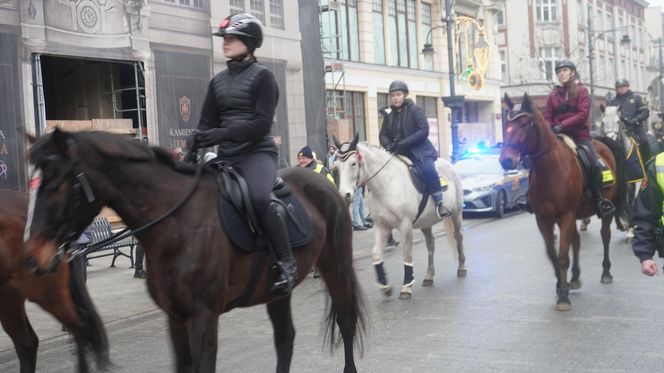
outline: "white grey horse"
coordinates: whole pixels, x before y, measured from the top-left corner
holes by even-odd
[[[393,229],[400,230],[402,239],[404,270],[404,280],[399,299],[411,299],[413,280],[413,228],[419,229],[423,232],[428,252],[428,268],[421,286],[432,286],[435,272],[434,263],[434,238],[432,232],[432,226],[441,220],[437,217],[436,206],[429,197],[425,207],[418,217],[418,210],[422,197],[413,184],[407,164],[399,158],[381,148],[363,143],[358,143],[357,135],[352,142],[341,144],[335,139],[340,154],[335,165],[339,178],[339,191],[346,200],[350,202],[358,185],[365,185],[367,189],[366,202],[374,222],[375,240],[372,255],[378,285],[386,296],[390,296],[393,288],[386,275],[383,265],[383,250]],[[439,174],[444,176],[448,183],[448,189],[444,193],[444,205],[449,213],[443,218],[448,239],[451,245],[456,247],[458,263],[457,276],[462,277],[466,275],[465,258],[463,246],[462,219],[463,191],[460,178],[449,161],[438,159],[435,164]]]

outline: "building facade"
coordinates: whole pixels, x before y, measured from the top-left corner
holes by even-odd
[[[647,75],[649,38],[645,28],[645,8],[649,5],[642,0],[509,0],[509,6],[501,11],[497,21],[498,45],[502,69],[502,91],[514,97],[520,97],[527,91],[540,107],[544,106],[548,94],[557,83],[554,68],[555,61],[562,58],[568,58],[575,62],[583,84],[590,86],[589,42],[592,43],[592,85],[594,96],[594,111],[596,122],[600,119],[599,104],[611,98],[614,93],[614,84],[617,79],[625,78],[630,81],[632,90],[643,95],[649,84]]]
[[[210,77],[226,68],[221,39],[210,36],[228,14],[244,12],[252,13],[264,22],[265,40],[256,57],[273,71],[280,89],[280,99],[275,117],[274,134],[279,146],[282,165],[290,164],[300,143],[306,142],[302,64],[297,2],[293,0],[219,0],[11,0],[0,3],[0,72],[0,106],[9,109],[0,111],[0,188],[24,190],[26,182],[24,155],[26,145],[19,128],[29,133],[44,134],[50,121],[90,121],[104,124],[100,119],[130,119],[137,138],[171,149],[185,146],[186,140],[197,124]]]
[[[648,48],[649,52],[649,61],[647,69],[648,83],[647,91],[649,98],[651,113],[651,122],[657,117],[653,114],[662,114],[664,107],[664,96],[662,96],[664,83],[662,79],[664,72],[664,63],[662,54],[662,50],[664,41],[664,16],[662,7],[648,7],[645,12],[646,31],[649,38]]]
[[[451,130],[448,109],[444,108],[441,98],[449,95],[450,89],[446,29],[443,21],[445,1],[435,0],[346,0],[336,1],[320,0],[320,14],[327,97],[326,112],[331,133],[344,141],[357,132],[361,139],[377,145],[383,117],[379,110],[388,106],[388,87],[393,80],[404,80],[408,85],[411,99],[424,108],[430,127],[430,139],[442,157],[450,157],[452,150]],[[456,18],[454,56],[456,94],[465,96],[459,128],[459,142],[462,147],[471,146],[482,141],[486,144],[494,144],[502,139],[502,127],[500,101],[500,67],[497,63],[497,52],[493,32],[495,4],[491,1],[458,0],[454,2],[454,13]],[[433,48],[431,59],[422,52],[426,43]],[[483,77],[478,79],[472,72],[480,72]],[[482,51],[487,54],[475,58]]]

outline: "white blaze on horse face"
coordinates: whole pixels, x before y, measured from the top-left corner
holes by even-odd
[[[344,198],[349,197],[352,199],[359,182],[359,174],[360,170],[359,167],[357,155],[350,155],[346,160],[338,160],[336,164],[339,174],[339,192]]]
[[[28,212],[27,219],[24,231],[24,244],[30,239],[30,231],[32,223],[34,216],[34,211],[36,203],[38,191],[42,181],[42,174],[40,168],[35,168],[29,183],[29,195]]]

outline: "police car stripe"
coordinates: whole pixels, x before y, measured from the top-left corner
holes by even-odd
[[[30,237],[30,230],[34,215],[34,211],[36,203],[37,195],[41,182],[41,170],[36,167],[31,178],[29,188],[30,188],[29,195],[28,212],[27,219],[24,231],[24,243],[27,243]]]

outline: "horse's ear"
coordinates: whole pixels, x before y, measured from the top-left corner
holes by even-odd
[[[603,114],[604,113],[606,108],[604,104],[600,104],[600,110]]]
[[[513,101],[511,99],[507,93],[504,94],[504,99],[507,106],[510,110],[511,111],[513,109],[514,105]]]
[[[521,109],[521,111],[525,112],[532,113],[531,101],[528,94],[526,93],[524,93]]]
[[[333,139],[334,144],[338,150],[339,148],[340,150],[341,144],[337,137],[333,135],[332,137]]]
[[[56,146],[56,148],[60,154],[65,157],[68,157],[70,152],[69,150],[69,146],[68,142],[69,134],[63,131],[56,127],[56,128],[52,134],[52,140]]]
[[[350,145],[350,149],[356,149],[356,146],[359,140],[359,134],[360,133],[356,132],[352,141]]]

